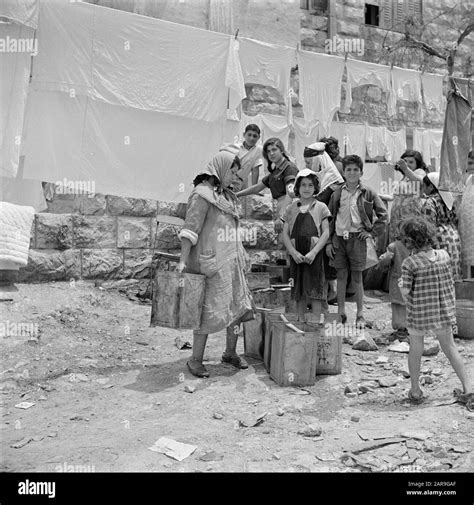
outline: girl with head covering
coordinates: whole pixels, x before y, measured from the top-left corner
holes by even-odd
[[[326,284],[323,258],[325,245],[329,237],[329,227],[328,220],[331,215],[327,206],[315,198],[319,191],[319,183],[316,173],[308,169],[304,169],[297,174],[294,188],[295,194],[298,198],[287,207],[282,220],[284,221],[283,240],[290,257],[290,277],[293,281],[291,294],[293,299],[297,301],[299,313],[303,316],[310,302],[313,316],[318,322],[322,314],[322,301],[326,299]]]
[[[246,269],[246,254],[239,238],[239,221],[236,196],[229,188],[238,177],[239,161],[234,154],[223,150],[212,159],[205,170],[197,175],[194,180],[194,188],[189,197],[185,222],[179,236],[182,242],[181,258],[177,271],[201,274],[206,277],[204,300],[199,329],[194,331],[193,342],[193,354],[187,365],[192,374],[199,377],[208,377],[209,373],[202,362],[208,334],[227,329],[226,348],[221,361],[231,364],[240,369],[247,368],[247,362],[236,353],[237,339],[241,322],[253,319],[253,303],[244,273]]]
[[[421,209],[422,214],[433,224],[436,229],[435,242],[435,249],[444,249],[450,255],[454,281],[462,279],[461,251],[461,243],[459,233],[457,227],[457,218],[453,210],[454,199],[451,192],[439,190],[439,172],[433,172],[425,176],[423,180],[423,192],[428,196]]]
[[[274,217],[274,227],[276,233],[281,233],[283,226],[281,218],[286,208],[294,196],[293,190],[293,186],[298,170],[295,164],[291,162],[283,144],[281,140],[277,138],[270,138],[263,144],[263,156],[267,163],[267,169],[269,174],[263,177],[262,181],[236,194],[239,197],[260,193],[266,188],[270,189],[272,196],[276,201],[276,211]]]
[[[467,178],[463,194],[460,202],[458,215],[459,217],[459,232],[461,240],[462,254],[462,263],[467,271],[469,277],[474,276],[474,271],[468,272],[474,267],[474,151],[470,151],[468,156],[467,173]]]

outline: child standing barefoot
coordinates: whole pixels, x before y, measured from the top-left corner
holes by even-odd
[[[292,293],[292,298],[298,302],[298,310],[301,316],[306,312],[307,305],[311,302],[313,320],[321,321],[322,303],[326,296],[326,285],[323,260],[324,248],[329,237],[329,229],[328,220],[330,216],[329,210],[325,204],[317,200],[316,196],[319,191],[319,184],[317,176],[314,172],[308,169],[304,169],[297,174],[294,191],[298,199],[288,206],[282,219],[284,223],[283,234],[283,240],[290,257],[290,275],[293,280]]]
[[[424,346],[423,336],[425,331],[429,329],[434,331],[444,353],[450,362],[461,382],[463,387],[463,399],[472,401],[472,390],[465,366],[453,340],[452,327],[456,323],[455,312],[455,294],[450,255],[444,250],[434,250],[431,246],[431,237],[435,236],[431,225],[421,218],[404,220],[401,229],[402,241],[411,252],[410,256],[403,261],[400,282],[400,287],[402,294],[406,300],[407,322],[410,338],[410,348],[408,362],[411,381],[411,388],[408,395],[411,403],[420,403],[423,399],[423,394],[420,388],[419,381],[421,358]]]

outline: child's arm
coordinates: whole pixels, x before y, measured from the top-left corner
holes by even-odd
[[[314,260],[317,255],[325,246],[329,238],[329,226],[328,219],[324,218],[321,224],[322,232],[321,237],[317,241],[316,245],[305,255],[305,262],[311,264]]]
[[[289,227],[288,222],[284,222],[282,235],[284,244],[289,254],[297,264],[304,262],[304,255],[298,252],[293,245],[291,241]]]
[[[373,226],[373,235],[378,236],[382,235],[384,233],[388,217],[388,214],[385,205],[381,199],[377,194],[374,194],[373,202],[374,206],[374,210],[377,218]]]
[[[264,183],[260,182],[244,190],[237,192],[236,195],[237,197],[241,197],[253,194],[257,194],[264,190],[266,187]]]
[[[413,276],[411,271],[405,259],[402,264],[402,274],[398,281],[398,285],[403,299],[405,303],[407,303],[408,295],[412,289],[413,283]]]

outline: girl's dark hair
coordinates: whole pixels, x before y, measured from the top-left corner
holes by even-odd
[[[199,184],[210,179],[212,177],[213,177],[216,185],[220,185],[220,182],[218,178],[209,174],[203,173],[205,174],[200,174],[194,178],[193,183],[195,187]],[[241,167],[241,164],[240,159],[236,156],[231,166],[236,165],[237,165],[238,169],[239,171]]]
[[[267,162],[267,168],[270,173],[271,171],[271,162],[268,157],[267,150],[270,145],[274,145],[280,149],[284,157],[289,161],[290,161],[289,157],[285,149],[283,142],[279,139],[275,137],[267,139],[264,144],[262,149],[264,158]]]
[[[431,181],[428,176],[429,175],[425,175],[422,180],[424,184],[425,184],[429,187],[431,187],[436,191],[434,192],[438,193],[438,189],[436,187]]]
[[[357,155],[348,155],[343,158],[342,162],[343,166],[343,169],[345,169],[347,165],[352,164],[356,164],[359,168],[362,173],[363,171],[363,162],[361,158]]]
[[[422,155],[419,151],[411,150],[406,150],[401,156],[402,159],[405,159],[407,157],[412,157],[415,159],[417,168],[418,169],[420,168],[423,169],[427,174],[429,170],[424,161]]]
[[[401,239],[406,243],[409,243],[414,249],[421,249],[435,245],[433,241],[436,234],[436,231],[433,225],[421,216],[420,218],[408,218],[401,223],[400,230]]]
[[[316,174],[312,175],[311,173],[310,175],[303,177],[298,177],[296,181],[294,187],[294,193],[296,197],[300,197],[300,191],[299,191],[301,183],[303,179],[307,179],[311,180],[314,186],[314,195],[318,195],[320,189],[319,180]]]
[[[468,159],[474,159],[474,149],[472,152],[471,150],[468,154]]]

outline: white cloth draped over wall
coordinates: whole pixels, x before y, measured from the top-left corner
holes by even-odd
[[[391,75],[389,66],[377,64],[359,60],[347,59],[346,64],[347,74],[346,97],[345,104],[343,112],[350,112],[350,108],[352,103],[352,88],[369,84],[376,85],[384,91],[389,93],[391,90]]]
[[[320,135],[326,135],[329,131],[332,119],[336,111],[340,108],[341,96],[341,84],[344,67],[344,58],[324,54],[305,51],[298,51],[297,55],[299,75],[299,100],[303,107],[304,116],[307,121],[320,120]]]

